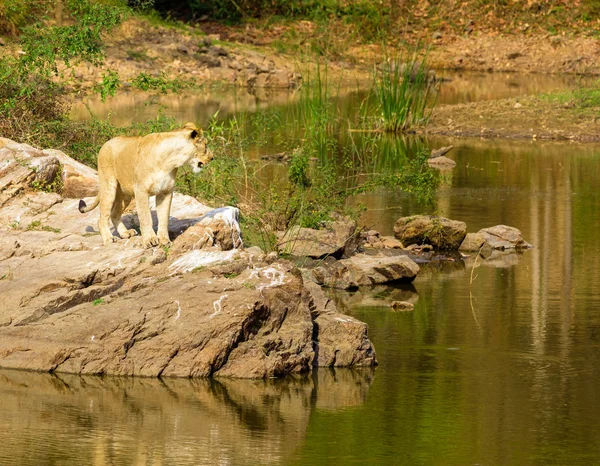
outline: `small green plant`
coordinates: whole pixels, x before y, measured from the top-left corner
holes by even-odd
[[[229,279],[233,279],[239,276],[241,274],[238,272],[230,272],[232,273],[227,273],[223,275],[225,278]]]
[[[32,221],[26,228],[27,231],[37,230],[41,229],[42,223],[41,225],[41,221],[37,220],[36,221]]]
[[[26,231],[46,231],[50,232],[59,233],[62,231],[60,229],[45,225],[43,225],[41,221],[37,220],[34,220],[36,221],[32,221],[26,228]]]
[[[100,305],[105,303],[105,300],[103,298],[99,298],[92,301],[92,305],[95,306]]]

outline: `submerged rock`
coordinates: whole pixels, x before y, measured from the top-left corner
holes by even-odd
[[[395,237],[401,241],[404,245],[419,244],[431,244],[435,249],[442,250],[457,250],[465,238],[467,228],[465,222],[451,220],[441,217],[422,215],[406,217],[398,219],[394,227],[394,231]]]

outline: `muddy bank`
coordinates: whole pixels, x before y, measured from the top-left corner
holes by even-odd
[[[524,97],[436,107],[431,119],[424,132],[428,134],[464,137],[518,139],[590,142],[600,142],[600,121],[597,116],[597,108],[581,109],[569,103],[554,102],[546,98],[531,96]]]

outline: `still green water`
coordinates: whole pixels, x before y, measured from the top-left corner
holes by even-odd
[[[267,464],[546,465],[581,465],[600,464],[600,341],[600,147],[589,145],[430,139],[431,147],[455,144],[451,157],[457,162],[437,195],[439,215],[466,222],[470,232],[501,223],[517,227],[535,248],[524,253],[502,256],[483,262],[472,259],[426,265],[412,285],[401,287],[382,286],[332,294],[340,309],[368,323],[380,365],[374,371],[322,370],[305,378],[270,381],[220,380],[164,380],[97,378],[0,371],[0,465],[244,465]],[[396,218],[421,210],[416,202],[395,192],[382,191],[359,198],[368,208],[363,223],[390,235]],[[408,300],[416,304],[413,312],[394,312],[388,305],[393,300]]]

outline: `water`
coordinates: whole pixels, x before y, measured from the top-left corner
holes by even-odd
[[[338,464],[477,465],[600,465],[600,399],[595,391],[600,384],[600,295],[596,280],[600,273],[600,146],[557,143],[431,139],[427,142],[434,147],[455,144],[452,156],[457,163],[437,195],[440,215],[466,222],[470,232],[501,223],[517,227],[535,248],[522,254],[507,255],[488,262],[468,260],[426,266],[411,286],[362,289],[355,293],[337,292],[331,294],[342,310],[368,323],[380,365],[373,371],[319,371],[314,376],[274,381],[217,380],[163,380],[94,378],[0,371],[0,464],[47,465]],[[360,198],[369,208],[362,220],[389,235],[397,218],[415,212],[419,205],[393,191],[381,191]],[[413,312],[394,312],[388,305],[393,300],[408,300],[416,304]]]

